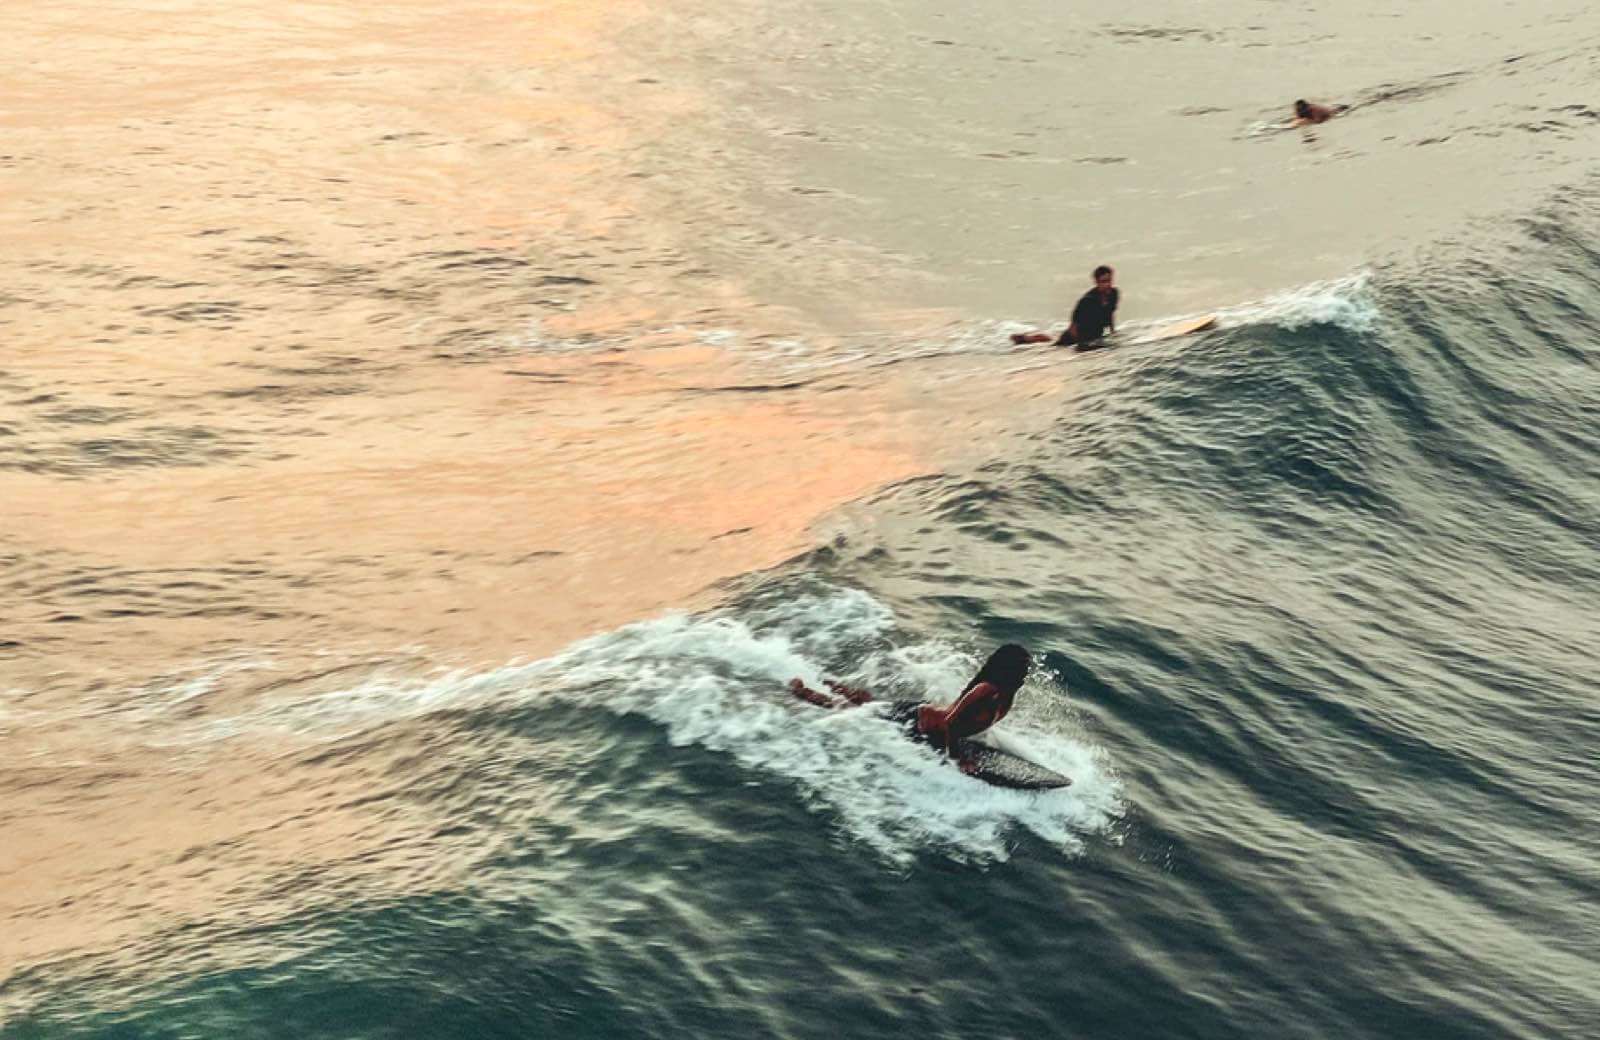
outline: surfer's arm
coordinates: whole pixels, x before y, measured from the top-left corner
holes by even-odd
[[[871,702],[874,696],[868,691],[861,688],[852,687],[834,680],[824,680],[825,685],[834,693],[846,699],[852,704],[859,705]]]
[[[809,688],[800,678],[794,678],[788,685],[789,692],[797,698],[821,707],[832,708],[863,705],[873,700],[871,693],[863,689],[851,687],[833,680],[823,681],[837,697]]]
[[[797,698],[821,707],[832,708],[839,706],[837,701],[825,694],[810,688],[799,678],[794,678],[787,686],[788,691]]]

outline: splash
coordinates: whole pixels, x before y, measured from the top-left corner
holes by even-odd
[[[1099,749],[1029,703],[1055,705],[1064,693],[1053,679],[1036,674],[1025,687],[1017,711],[993,742],[1074,778],[1067,791],[1032,793],[990,788],[907,740],[874,708],[829,712],[791,700],[783,686],[794,676],[818,686],[826,675],[869,687],[886,699],[948,699],[977,667],[978,656],[938,640],[904,640],[889,609],[864,592],[831,588],[703,615],[671,614],[582,640],[552,657],[481,672],[452,671],[421,679],[372,673],[353,682],[275,682],[273,695],[255,698],[247,710],[195,719],[169,717],[167,727],[142,727],[148,743],[171,747],[266,739],[330,745],[390,724],[448,710],[516,711],[554,700],[621,715],[641,715],[662,726],[674,747],[699,746],[729,755],[744,767],[792,781],[807,805],[833,819],[851,838],[898,864],[931,847],[966,862],[1004,861],[1016,837],[1024,831],[1071,854],[1081,851],[1086,834],[1107,832],[1122,813],[1118,783]],[[138,718],[147,725],[162,710],[177,711],[215,685],[216,677],[200,677],[148,695]]]
[[[1219,325],[1226,327],[1242,325],[1273,325],[1290,331],[1317,324],[1334,325],[1357,334],[1371,332],[1377,325],[1381,317],[1369,271],[1361,271],[1339,279],[1315,282],[1250,303],[1218,311]]]
[[[732,755],[742,766],[790,779],[817,811],[831,815],[850,836],[894,862],[906,862],[919,851],[934,846],[963,861],[1006,860],[1014,836],[1025,831],[1069,853],[1081,850],[1085,834],[1106,831],[1121,814],[1117,783],[1095,746],[1064,733],[1015,720],[1000,739],[1010,747],[1074,777],[1069,791],[1038,794],[987,788],[905,739],[875,709],[826,711],[792,701],[782,693],[784,683],[797,676],[816,684],[843,647],[858,650],[839,677],[877,689],[882,696],[942,698],[959,689],[978,663],[975,656],[938,641],[895,642],[894,619],[884,606],[860,591],[829,590],[740,614],[700,617],[677,615],[637,624],[585,641],[536,667],[559,679],[558,691],[617,712],[641,714],[664,726],[674,746],[698,745]],[[1021,701],[1061,696],[1050,680],[1035,676],[1025,689]]]

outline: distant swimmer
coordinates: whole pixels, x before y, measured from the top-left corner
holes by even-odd
[[[1115,332],[1115,313],[1120,301],[1119,290],[1113,286],[1114,270],[1110,266],[1100,265],[1091,272],[1095,285],[1081,297],[1075,307],[1068,327],[1055,342],[1062,346],[1074,346],[1079,352],[1097,349],[1104,344],[1100,342],[1106,334]],[[1046,332],[1012,334],[1011,340],[1016,344],[1045,343],[1052,339]]]
[[[1295,127],[1322,123],[1345,111],[1347,106],[1342,105],[1328,106],[1316,104],[1301,99],[1294,102],[1294,111],[1295,115],[1290,125]]]
[[[902,701],[891,702],[886,717],[902,727],[907,735],[957,759],[963,772],[973,772],[974,760],[960,756],[960,742],[987,730],[1007,715],[1032,666],[1032,659],[1027,650],[1017,644],[1005,644],[994,652],[951,705],[942,708],[926,702]],[[790,681],[788,689],[797,698],[825,708],[846,708],[874,702],[869,691],[826,680],[832,695],[808,688],[800,678]]]

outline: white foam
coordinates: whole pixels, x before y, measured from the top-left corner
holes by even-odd
[[[1362,271],[1339,279],[1313,283],[1257,301],[1218,311],[1219,325],[1224,327],[1251,324],[1269,324],[1292,330],[1316,324],[1336,325],[1356,333],[1370,332],[1382,317],[1370,285],[1371,279],[1369,272]]]
[[[578,696],[600,690],[596,703],[611,710],[641,714],[663,725],[675,746],[694,744],[728,753],[744,766],[795,781],[809,804],[833,816],[853,838],[897,862],[931,846],[970,861],[1006,859],[1015,834],[1024,830],[1066,851],[1080,850],[1084,833],[1106,831],[1121,814],[1118,785],[1095,747],[1072,737],[1009,722],[1003,727],[1036,760],[1071,774],[1075,784],[1065,791],[1030,793],[993,788],[973,780],[904,737],[873,708],[828,711],[792,699],[782,687],[797,675],[815,686],[821,677],[820,654],[836,654],[842,644],[869,645],[882,640],[893,622],[888,610],[861,592],[837,591],[794,599],[746,617],[671,617],[634,625],[578,644],[542,665]],[[939,642],[864,650],[844,680],[901,691],[900,696],[945,699],[959,690],[978,662],[971,656]],[[1044,678],[1034,678],[1021,697],[1060,697],[1064,693]]]
[[[438,710],[501,702],[525,693],[535,672],[532,666],[522,665],[475,673],[462,670],[443,672],[423,680],[411,675],[374,674],[353,683],[310,693],[292,688],[289,694],[264,699],[235,715],[215,715],[167,734],[164,743],[175,744],[218,741],[255,735],[269,735],[319,743],[334,743],[391,722],[421,717]]]
[[[929,848],[969,862],[1004,860],[1023,831],[1070,853],[1082,848],[1084,834],[1109,831],[1122,812],[1118,784],[1095,746],[1062,730],[1060,711],[1029,709],[1065,696],[1053,680],[1037,673],[1023,690],[1016,713],[995,732],[1000,742],[1074,778],[1067,790],[1035,793],[996,789],[974,780],[905,737],[874,707],[829,711],[793,699],[784,687],[794,677],[820,688],[827,661],[849,661],[827,676],[874,688],[883,699],[950,699],[979,663],[974,655],[941,642],[894,643],[894,616],[881,603],[859,590],[826,589],[709,616],[671,614],[587,639],[550,658],[477,673],[453,672],[423,679],[377,675],[313,693],[291,685],[255,701],[243,712],[184,720],[145,734],[163,744],[201,744],[263,736],[331,744],[373,728],[447,708],[482,706],[505,709],[555,698],[612,713],[641,715],[661,725],[672,746],[695,745],[728,755],[748,769],[792,781],[807,804],[832,819],[845,834],[898,864]],[[159,706],[172,711],[212,686],[205,678],[177,685]]]

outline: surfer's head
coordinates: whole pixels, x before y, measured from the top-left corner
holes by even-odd
[[[969,690],[980,683],[988,683],[1008,693],[1015,693],[1023,684],[1031,668],[1032,660],[1028,651],[1020,645],[1006,644],[994,651],[965,689]]]
[[[1114,269],[1107,265],[1099,265],[1092,271],[1092,278],[1098,288],[1107,289],[1111,287],[1114,277]]]
[[[1311,114],[1311,107],[1308,101],[1300,99],[1294,102],[1294,109],[1297,116],[1301,118],[1309,118]]]

